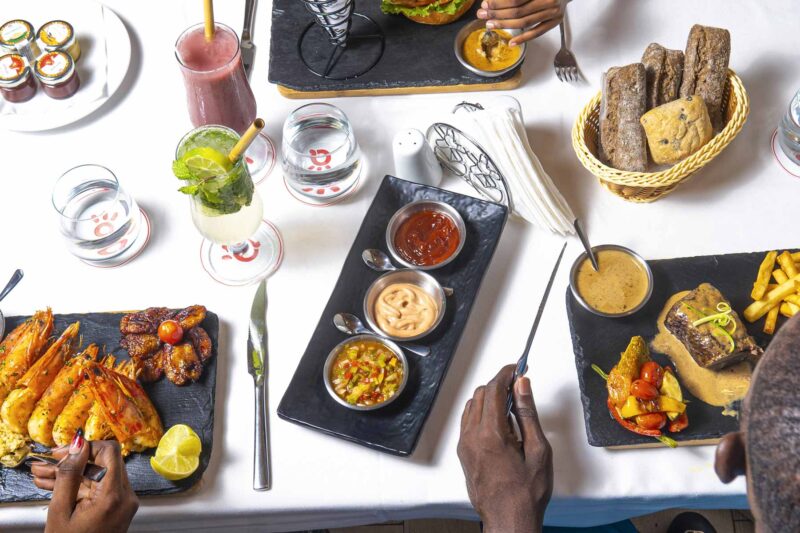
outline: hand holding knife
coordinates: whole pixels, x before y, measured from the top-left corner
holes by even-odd
[[[524,350],[518,361],[513,375],[511,388],[508,393],[507,402],[507,414],[510,415],[513,404],[513,388],[518,378],[524,375],[527,369],[527,363],[530,349],[550,293],[553,283],[561,262],[567,244],[565,241],[554,267],[544,293],[533,324]]]
[[[251,308],[247,349],[248,372],[254,377],[255,395],[254,471],[253,489],[259,491],[269,490],[271,484],[270,473],[269,432],[266,401],[267,390],[266,386],[268,361],[266,317],[267,305],[266,280],[262,280],[258,287]]]

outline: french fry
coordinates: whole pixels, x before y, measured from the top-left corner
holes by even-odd
[[[768,314],[767,312],[765,323],[763,328],[763,332],[770,335],[774,334],[780,309],[780,306],[776,306],[769,310]]]
[[[791,295],[786,297],[784,300],[789,303],[796,306],[800,307],[800,295],[794,294],[796,295]]]
[[[754,302],[744,310],[744,318],[750,322],[754,322],[768,313],[772,308],[777,307],[786,297],[795,293],[798,288],[798,280],[800,280],[800,274],[795,278],[793,278],[781,284],[776,288],[766,294],[764,298]]]
[[[760,300],[767,291],[767,286],[769,283],[775,265],[776,259],[778,255],[776,251],[769,251],[766,255],[759,268],[758,274],[751,293],[752,300]]]
[[[791,307],[789,306],[793,305],[785,302],[784,303],[780,305],[779,310],[780,308],[780,314],[790,319],[793,315],[793,311]],[[797,309],[800,310],[800,308]]]
[[[800,252],[796,252],[791,254],[793,259],[796,263],[800,263]]]
[[[770,291],[778,287],[778,284],[776,283],[771,283],[767,285],[767,291]]]
[[[795,314],[800,313],[800,305],[792,304],[794,303],[785,302],[785,304],[789,309],[792,314],[793,317],[794,315]]]
[[[773,275],[774,279],[780,284],[785,283],[789,278],[784,272],[781,268],[774,270]]]
[[[797,275],[798,271],[794,263],[792,256],[788,251],[785,251],[777,257],[777,261],[781,268],[788,277],[791,278]]]

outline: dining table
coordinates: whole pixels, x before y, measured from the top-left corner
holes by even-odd
[[[455,104],[489,98],[489,93],[456,93],[328,99],[347,114],[362,152],[364,166],[357,190],[341,202],[324,207],[299,201],[288,190],[281,169],[280,148],[283,122],[293,109],[311,101],[286,99],[268,80],[270,33],[282,30],[272,26],[271,1],[259,2],[254,26],[255,60],[251,81],[266,134],[273,139],[277,153],[274,171],[258,186],[267,217],[279,228],[286,248],[281,267],[267,280],[269,349],[267,410],[270,429],[272,487],[267,491],[253,491],[253,388],[246,361],[249,312],[256,286],[230,287],[216,282],[203,269],[199,257],[201,240],[171,167],[176,144],[191,127],[181,73],[173,50],[179,33],[203,19],[202,1],[137,2],[105,0],[105,5],[120,16],[131,40],[131,61],[120,89],[92,114],[72,124],[41,132],[0,131],[0,278],[21,267],[26,277],[1,304],[6,316],[25,315],[49,305],[56,314],[204,305],[220,317],[213,448],[208,468],[196,486],[176,495],[142,497],[132,531],[292,531],[434,517],[476,520],[456,451],[462,410],[475,389],[519,357],[556,258],[565,239],[511,216],[506,226],[460,342],[414,453],[407,457],[389,455],[281,420],[275,412],[321,315],[364,216],[384,176],[393,173],[392,140],[397,131],[414,128],[425,131],[435,117],[447,116]],[[568,41],[581,70],[582,81],[563,84],[555,75],[552,61],[561,44],[557,28],[529,44],[520,88],[504,92],[520,101],[530,144],[584,226],[592,244],[614,243],[629,247],[648,260],[798,247],[800,180],[777,163],[770,141],[800,83],[797,27],[800,5],[796,0],[744,1],[575,0],[567,5]],[[694,23],[727,28],[732,40],[730,65],[742,79],[750,99],[751,113],[741,133],[722,153],[671,194],[652,203],[631,203],[609,193],[582,167],[572,148],[572,127],[583,106],[600,90],[602,73],[609,67],[637,62],[650,42],[681,50]],[[613,451],[588,445],[567,313],[569,266],[583,250],[578,238],[567,237],[567,249],[531,349],[528,371],[542,426],[554,452],[554,491],[544,519],[547,525],[589,527],[672,508],[735,509],[748,507],[744,478],[723,485],[714,472],[714,445]],[[50,196],[55,180],[69,168],[92,162],[109,168],[148,215],[152,226],[150,241],[139,257],[118,268],[93,268],[71,255],[60,232]],[[47,518],[45,502],[0,504],[0,530],[40,529]],[[240,31],[245,0],[216,1],[215,18]],[[478,194],[457,177],[446,175],[442,187],[466,194]],[[430,50],[429,54],[453,54],[448,50]]]

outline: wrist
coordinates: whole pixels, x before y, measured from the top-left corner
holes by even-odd
[[[483,533],[522,533],[541,532],[543,524],[543,518],[542,514],[533,509],[527,508],[505,509],[497,508],[489,512],[480,514],[483,524]]]

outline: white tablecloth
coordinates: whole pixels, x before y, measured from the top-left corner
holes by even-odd
[[[414,456],[404,459],[379,453],[278,420],[275,409],[306,346],[362,218],[383,175],[392,172],[391,139],[400,128],[427,128],[431,113],[463,100],[462,95],[349,98],[334,101],[351,119],[367,161],[366,181],[356,197],[338,206],[322,209],[302,205],[287,193],[279,169],[260,187],[268,217],[280,227],[287,245],[283,266],[270,281],[270,414],[274,488],[266,493],[252,491],[252,389],[245,362],[246,327],[253,288],[228,288],[211,281],[197,260],[200,240],[169,168],[176,142],[190,128],[181,79],[172,50],[177,34],[201,17],[201,2],[128,2],[117,0],[108,2],[128,24],[134,43],[132,70],[121,94],[92,117],[72,126],[41,134],[0,133],[4,167],[0,180],[0,278],[21,266],[26,278],[2,305],[7,314],[25,314],[48,305],[59,313],[205,304],[223,321],[219,359],[215,443],[210,466],[198,487],[183,495],[144,499],[133,525],[139,530],[169,530],[219,527],[283,531],[318,525],[341,525],[430,516],[473,518],[456,453],[460,410],[476,386],[489,380],[500,366],[517,359],[562,240],[513,220],[508,224],[464,336]],[[551,66],[559,36],[552,32],[532,45],[524,68],[525,86],[511,93],[521,100],[534,149],[584,223],[594,243],[621,243],[652,259],[798,246],[796,215],[800,181],[785,174],[773,161],[768,141],[800,81],[796,23],[800,8],[796,0],[748,1],[577,1],[569,4],[573,49],[589,82],[580,86],[558,83]],[[694,22],[731,29],[733,68],[741,75],[751,97],[752,113],[742,133],[720,158],[667,198],[647,206],[627,203],[604,191],[575,159],[569,133],[580,108],[597,91],[602,70],[635,61],[650,41],[681,49]],[[722,485],[713,474],[713,447],[612,452],[587,445],[564,302],[569,262],[581,251],[579,242],[572,240],[534,344],[530,374],[542,422],[555,452],[555,491],[546,522],[564,525],[594,524],[674,506],[728,507],[744,505],[745,482]],[[56,227],[49,195],[54,181],[67,168],[91,161],[109,166],[153,218],[153,238],[142,256],[121,269],[100,270],[85,265],[68,254]],[[256,21],[257,58],[252,82],[268,134],[279,143],[283,118],[300,102],[285,100],[266,82],[271,6],[262,0]],[[44,505],[0,505],[0,526],[34,526],[45,521]],[[239,29],[244,2],[217,1],[217,18]],[[464,185],[450,181],[445,185],[464,191]]]

